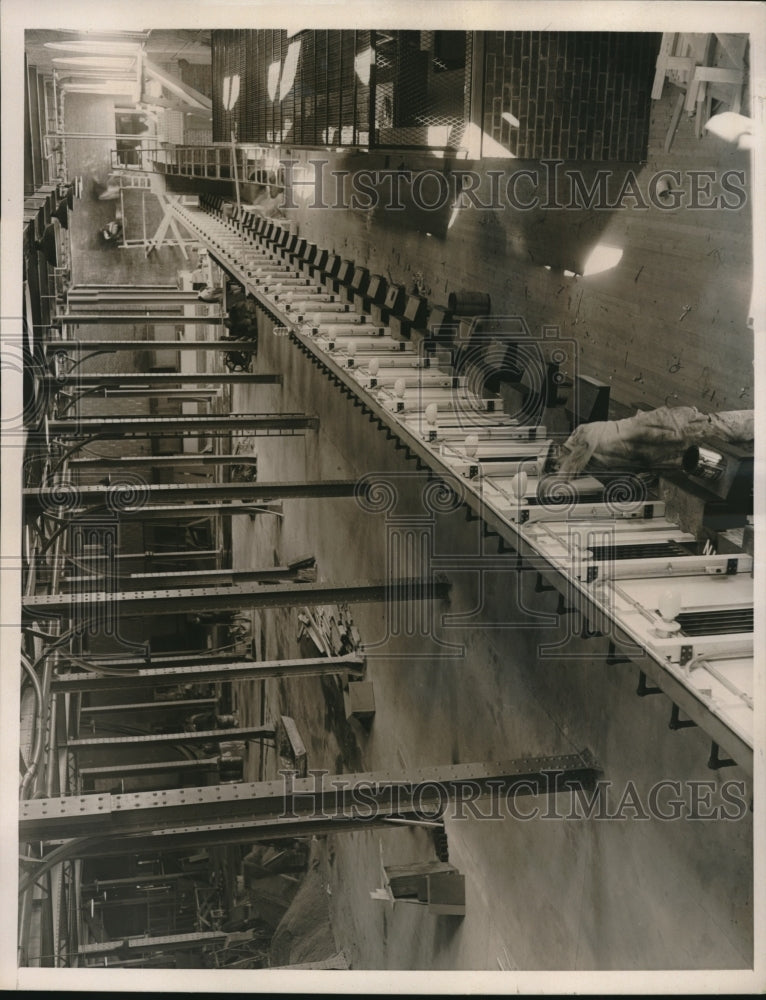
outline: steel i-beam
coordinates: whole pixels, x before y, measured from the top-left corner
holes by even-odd
[[[170,713],[199,711],[204,708],[211,708],[218,704],[218,699],[214,697],[205,698],[170,700],[165,701],[161,700],[134,703],[81,706],[79,715],[91,718],[96,718],[126,712],[130,713],[137,712],[141,713],[162,712]]]
[[[257,463],[257,455],[185,453],[169,455],[129,455],[96,457],[92,456],[74,457],[68,460],[69,467],[74,470],[134,468],[144,466],[151,468],[194,467],[211,467],[233,465],[245,465]]]
[[[276,482],[228,483],[121,484],[117,481],[110,485],[97,484],[76,486],[73,493],[67,491],[65,500],[55,486],[23,489],[24,503],[30,507],[40,506],[49,511],[55,509],[58,496],[63,506],[71,508],[76,501],[77,508],[103,507],[105,503],[115,510],[130,507],[140,508],[149,503],[190,503],[240,500],[257,501],[291,499],[324,499],[353,497],[358,488],[357,480],[323,480],[280,483]]]
[[[38,380],[44,388],[58,389],[73,385],[78,388],[98,387],[165,386],[181,384],[282,384],[283,376],[278,373],[220,373],[202,372],[190,373],[180,372],[138,373],[81,373],[76,369],[71,372],[58,375],[43,375]],[[151,344],[142,340],[141,345]]]
[[[263,661],[246,660],[215,664],[192,663],[142,669],[132,672],[127,668],[123,674],[107,674],[92,672],[54,674],[50,683],[51,693],[95,692],[109,690],[146,690],[151,688],[179,684],[196,684],[292,677],[299,677],[343,673],[358,677],[364,676],[366,663],[364,655],[353,653],[342,656]]]
[[[334,827],[361,830],[393,817],[444,813],[451,803],[462,807],[462,815],[476,815],[466,804],[495,798],[497,816],[502,802],[520,795],[550,795],[593,786],[598,772],[589,753],[527,758],[501,762],[460,764],[416,769],[397,775],[389,771],[329,776],[318,770],[306,778],[295,778],[292,772],[281,781],[229,783],[164,791],[121,794],[93,793],[65,798],[23,800],[19,807],[20,836],[23,842],[46,841],[56,838],[87,838],[84,849],[92,837],[101,837],[108,852],[108,838],[119,838],[122,853],[133,853],[132,837],[139,843],[153,838],[154,851],[165,848],[164,836],[207,834],[214,825],[223,841],[229,831],[237,836],[262,838],[283,835],[285,829],[320,823]],[[71,856],[77,856],[77,843],[73,844]]]
[[[50,326],[101,325],[123,325],[140,324],[163,325],[212,325],[222,317],[210,316],[158,313],[132,313],[90,312],[88,313],[71,313],[58,315],[52,318]]]
[[[173,587],[182,587],[196,583],[216,586],[255,581],[261,583],[284,581],[307,582],[314,577],[306,575],[312,571],[310,566],[278,566],[255,570],[210,569],[166,571],[160,570],[144,573],[123,572],[118,574],[120,587],[126,590],[140,590],[150,586],[166,588]],[[88,583],[93,584],[106,577],[101,573],[95,573],[63,577],[67,585]]]
[[[321,584],[287,584],[269,586],[253,583],[228,586],[138,591],[56,593],[25,596],[22,600],[23,617],[27,620],[54,617],[84,621],[90,619],[109,621],[115,615],[131,618],[153,615],[195,613],[222,610],[280,608],[333,604],[382,603],[442,600],[449,596],[449,583],[443,579],[416,578],[343,585]]]
[[[131,777],[140,777],[165,774],[171,772],[193,773],[199,771],[217,771],[221,764],[221,760],[241,760],[241,758],[230,758],[213,757],[192,759],[178,758],[171,760],[132,763],[122,762],[118,764],[79,768],[78,775],[83,780],[115,779]],[[142,880],[147,880],[145,875]]]
[[[319,417],[300,414],[275,414],[211,415],[198,415],[155,417],[102,416],[55,419],[48,421],[48,430],[51,436],[84,437],[96,436],[103,439],[119,439],[128,434],[139,436],[190,434],[239,431],[298,430],[316,430],[319,425]]]
[[[85,750],[127,750],[144,746],[159,747],[177,744],[195,744],[213,742],[243,740],[272,740],[276,737],[274,728],[266,726],[165,733],[128,736],[98,737],[88,737],[68,740],[67,745],[68,751],[79,752]]]
[[[157,936],[143,935],[101,942],[94,942],[78,945],[77,954],[84,957],[106,955],[125,949],[129,952],[148,950],[170,950],[179,949],[197,952],[201,946],[223,941],[229,935],[223,931],[200,931],[173,935]]]
[[[246,341],[231,339],[199,340],[178,340],[172,339],[155,340],[137,339],[119,340],[65,340],[50,337],[43,339],[42,346],[50,351],[60,351],[69,355],[75,352],[85,354],[93,352],[148,351],[174,350],[185,351],[224,351],[236,350],[247,352],[248,346]],[[251,352],[255,345],[250,345]]]

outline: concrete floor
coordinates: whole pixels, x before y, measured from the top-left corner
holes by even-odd
[[[434,917],[416,907],[372,900],[369,891],[381,885],[381,865],[434,859],[433,845],[422,827],[334,835],[327,844],[332,872],[330,910],[338,943],[356,969],[496,969],[545,970],[743,968],[753,964],[751,811],[732,821],[636,819],[632,807],[624,806],[621,819],[447,820],[450,860],[466,877],[466,918]],[[606,666],[606,640],[567,638],[566,621],[556,622],[556,593],[534,594],[534,574],[517,574],[512,565],[482,573],[460,569],[460,556],[496,552],[496,539],[482,540],[479,522],[468,523],[460,509],[433,520],[433,552],[453,558],[450,601],[434,610],[432,635],[389,635],[390,618],[382,605],[360,605],[352,610],[369,655],[368,674],[375,684],[376,715],[368,732],[355,722],[344,728],[328,681],[315,678],[266,683],[265,717],[287,712],[295,718],[308,748],[310,768],[406,771],[408,767],[503,759],[590,749],[612,784],[607,796],[611,813],[633,788],[645,808],[650,788],[662,779],[682,782],[681,797],[688,803],[696,781],[718,803],[722,782],[747,779],[737,767],[715,772],[706,767],[711,742],[698,728],[669,732],[670,702],[664,696],[638,699],[636,664]],[[258,368],[284,372],[284,386],[235,387],[234,412],[277,409],[321,414],[320,431],[296,438],[265,438],[257,445],[260,479],[338,478],[379,471],[400,492],[395,514],[422,517],[424,476],[285,339],[273,336],[263,324]],[[344,582],[385,576],[388,524],[384,513],[366,513],[353,499],[284,502],[282,517],[234,518],[233,550],[236,566],[263,565],[315,554],[321,581]],[[296,612],[268,612],[257,621],[265,657],[298,655]],[[261,713],[259,692],[252,687],[238,692],[245,725]],[[540,646],[564,641],[555,656],[541,656]],[[277,772],[273,751],[265,761],[267,778]],[[257,776],[258,749],[247,764],[250,776]],[[465,616],[459,625],[440,621],[444,614]]]

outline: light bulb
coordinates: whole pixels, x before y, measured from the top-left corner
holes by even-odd
[[[402,378],[400,378],[395,381],[393,388],[395,396],[402,398],[404,397],[406,386],[405,380]]]
[[[430,425],[435,426],[437,422],[438,406],[436,403],[429,403],[426,407],[424,413],[426,422]]]
[[[479,437],[475,434],[470,434],[465,438],[464,447],[466,452],[470,457],[474,457],[477,453],[479,444]]]
[[[521,470],[511,479],[511,488],[518,499],[524,498],[526,492],[528,477],[526,471]]]
[[[377,358],[372,358],[369,363],[368,368],[370,375],[374,377],[378,374],[379,368],[379,362]]]
[[[681,600],[678,591],[673,589],[669,589],[662,593],[658,601],[658,609],[660,614],[664,621],[670,622],[676,619],[681,609]]]

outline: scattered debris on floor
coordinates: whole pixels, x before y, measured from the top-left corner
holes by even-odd
[[[353,652],[361,647],[361,636],[354,624],[347,605],[330,605],[311,608],[305,607],[299,611],[298,618],[300,625],[297,636],[298,641],[307,636],[314,644],[320,655],[334,656],[343,655]]]
[[[294,966],[298,964],[312,963],[313,967],[338,968],[347,966],[337,947],[331,925],[329,912],[327,846],[325,839],[313,837],[311,841],[307,872],[288,909],[279,924],[272,940],[268,963],[272,967]],[[343,965],[328,965],[323,963],[343,961]]]
[[[250,460],[239,464],[232,465],[230,469],[230,477],[232,482],[242,481],[247,482],[257,481],[257,453],[255,445],[256,441],[254,435],[243,432],[235,433],[233,439],[233,453],[247,458]]]

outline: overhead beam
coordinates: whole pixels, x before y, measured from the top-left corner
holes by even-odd
[[[151,79],[157,80],[161,85],[190,106],[208,111],[212,111],[212,100],[202,93],[184,82],[180,77],[165,70],[150,60],[144,59],[144,73]]]
[[[195,414],[179,416],[142,417],[124,416],[72,417],[48,421],[48,432],[53,436],[98,437],[104,439],[120,439],[126,434],[149,436],[153,434],[173,434],[208,432],[226,432],[242,430],[316,430],[319,426],[319,417],[300,414],[278,414],[260,415],[254,414],[224,415]]]
[[[247,351],[247,342],[229,339],[199,340],[172,340],[168,339],[156,340],[137,339],[127,340],[65,340],[49,337],[42,341],[43,346],[50,350],[57,350],[68,354],[77,353],[135,351],[159,351],[168,350],[191,351],[228,351],[232,350]],[[183,323],[183,317],[171,317],[171,323]]]
[[[98,399],[151,398],[174,399],[178,401],[209,401],[219,392],[219,387],[211,386],[195,386],[180,387],[131,385],[126,387],[99,387],[84,394],[88,399]],[[73,405],[80,401],[80,397],[74,397],[71,401]]]
[[[90,956],[107,955],[124,949],[133,952],[147,950],[175,950],[179,949],[195,951],[201,946],[223,941],[229,935],[223,931],[200,931],[174,935],[158,936],[151,936],[145,935],[101,942],[92,942],[78,946],[78,955],[86,958]]]
[[[465,792],[471,790],[473,800],[495,796],[498,806],[512,796],[556,794],[594,785],[598,769],[587,751],[582,754],[533,757],[502,762],[461,764],[413,769],[398,775],[389,771],[328,776],[321,770],[306,778],[290,778],[265,782],[241,782],[154,792],[138,792],[123,794],[93,793],[63,798],[23,800],[19,805],[20,838],[24,842],[113,835],[122,839],[123,853],[134,853],[129,837],[148,834],[153,838],[154,850],[163,849],[163,834],[202,833],[201,826],[214,824],[222,836],[238,827],[267,836],[270,826],[322,821],[341,825],[344,820],[357,830],[368,828],[372,820],[445,811],[450,802],[465,802]]]
[[[44,595],[29,595],[22,598],[23,614],[27,620],[45,617],[75,618],[82,621],[92,618],[106,621],[114,614],[127,618],[156,614],[178,614],[223,610],[281,608],[318,605],[443,600],[448,596],[450,587],[446,581],[418,578],[375,582],[365,581],[350,585],[314,584],[287,584],[268,586],[254,583],[229,586],[137,591],[55,593]]]
[[[221,318],[216,316],[187,315],[183,313],[176,314],[162,313],[137,313],[90,312],[88,313],[75,313],[59,314],[53,317],[51,322],[51,326],[100,325],[160,324],[199,325],[211,325]]]
[[[178,384],[274,384],[281,385],[283,381],[283,374],[262,372],[252,373],[172,372],[142,373],[81,373],[76,370],[70,373],[41,376],[38,381],[47,388],[58,389],[67,386],[86,388],[100,386],[108,387],[157,386],[168,386]],[[152,342],[140,342],[145,346]]]
[[[365,676],[366,657],[358,652],[341,656],[262,661],[236,661],[220,664],[190,664],[142,669],[134,673],[116,674],[102,674],[95,672],[73,672],[55,675],[51,678],[50,687],[52,693],[79,693],[112,690],[135,691],[179,684],[199,684],[279,678],[290,678],[345,673],[359,677]]]
[[[210,708],[218,704],[218,699],[214,697],[205,698],[173,700],[158,700],[134,703],[81,706],[80,711],[81,716],[94,717],[126,712],[182,712]]]
[[[170,455],[150,455],[91,456],[75,457],[68,459],[70,469],[77,471],[142,467],[153,468],[165,468],[208,467],[232,465],[257,465],[257,455],[232,454],[185,453]]]
[[[233,662],[237,659],[229,652],[212,652],[208,649],[198,650],[185,650],[153,655],[148,651],[146,656],[131,656],[87,653],[78,655],[76,659],[78,663],[88,663],[94,670],[115,669],[130,671],[134,668],[152,668],[163,669],[167,666],[185,666],[189,665],[200,666],[219,665]],[[64,661],[68,655],[66,650],[61,650],[58,657]],[[241,656],[240,660],[248,659]]]
[[[144,735],[103,737],[91,737],[67,740],[67,750],[75,752],[90,750],[120,750],[146,746],[157,747],[179,744],[194,744],[223,741],[248,740],[272,740],[275,736],[275,728],[268,726],[247,727],[194,731],[188,732],[184,731],[168,733],[153,733]]]
[[[136,302],[142,304],[149,302],[161,304],[212,304],[201,302],[198,291],[178,289],[159,289],[154,291],[137,289],[132,287],[125,287],[115,286],[109,289],[94,288],[90,289],[85,288],[69,289],[67,293],[67,300],[71,309],[72,304],[83,305],[93,305],[122,302],[127,303]]]
[[[183,587],[195,584],[220,585],[252,581],[262,583],[293,580],[298,581],[307,581],[314,578],[314,574],[309,567],[276,566],[250,570],[214,569],[188,570],[160,570],[143,573],[120,572],[120,586],[126,589],[131,588],[140,589],[151,586],[168,587]],[[94,586],[103,576],[97,573],[65,577],[64,581],[67,585],[88,583]]]
[[[323,480],[281,483],[276,482],[161,484],[132,484],[121,485],[118,481],[110,486],[100,484],[76,486],[76,496],[68,493],[62,504],[71,509],[74,499],[78,508],[102,507],[105,503],[115,510],[130,506],[140,508],[147,504],[244,500],[250,501],[317,498],[324,499],[353,497],[359,488],[358,481],[352,480]],[[31,507],[39,505],[48,511],[55,509],[59,492],[55,487],[30,487],[22,491],[25,504]]]
[[[126,877],[107,879],[94,879],[90,882],[84,883],[82,887],[85,892],[98,892],[106,889],[124,886],[134,887],[146,884],[176,882],[182,880],[193,880],[193,874],[188,872],[179,872],[154,875],[144,873]],[[217,758],[201,759],[193,761],[177,761],[176,764],[207,764],[211,766],[216,764]],[[91,771],[101,770],[96,768]]]
[[[198,520],[207,517],[253,515],[264,509],[268,501],[259,501],[256,505],[245,502],[219,501],[213,503],[146,505],[139,507],[126,507],[118,511],[120,520],[146,520],[169,519],[173,520],[190,519]],[[83,515],[87,516],[88,507],[80,511],[72,511],[73,519]]]

